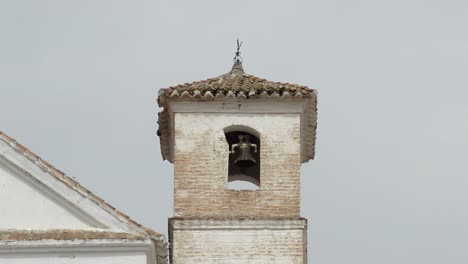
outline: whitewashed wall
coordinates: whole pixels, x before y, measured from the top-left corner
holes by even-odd
[[[300,217],[300,114],[260,114],[216,113],[175,113],[175,165],[174,198],[175,216],[180,217],[260,217],[264,218],[273,217]],[[231,127],[243,127],[258,132],[261,141],[260,160],[260,187],[258,191],[244,192],[237,192],[227,189],[229,151],[224,129]]]
[[[147,264],[147,258],[146,253],[142,252],[61,252],[59,253],[20,253],[0,254],[0,263],[5,264]]]
[[[80,229],[87,228],[90,226],[83,221],[76,215],[62,205],[49,194],[39,188],[5,165],[0,162],[0,229],[28,229],[67,228]]]
[[[63,253],[30,253],[8,254],[4,254],[0,255],[0,263],[5,264],[147,264],[146,254],[141,252],[124,252],[90,253],[69,253],[65,252]]]
[[[174,219],[171,224],[173,240],[173,264],[215,264],[219,263],[228,264],[307,264],[307,240],[306,233],[307,225],[304,219],[288,220],[194,220],[180,220]]]
[[[96,201],[90,199],[90,192],[82,189],[78,190],[73,188],[79,185],[72,180],[66,182],[61,180],[64,175],[55,176],[50,173],[50,167],[39,166],[38,157],[30,153],[24,153],[26,147],[20,146],[12,138],[4,137],[0,133],[0,264],[60,264],[124,264],[165,264],[167,257],[164,238],[151,235],[140,228],[127,217],[112,208],[96,196],[92,196]]]

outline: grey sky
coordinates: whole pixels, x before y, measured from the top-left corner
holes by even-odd
[[[316,160],[303,165],[303,216],[309,218],[309,258],[311,263],[323,264],[468,263],[468,245],[468,4],[464,1],[366,0],[356,1],[334,0],[306,1],[74,1],[0,0],[0,128],[127,214],[155,230],[166,233],[167,219],[172,213],[172,165],[161,160],[157,135],[157,90],[168,86],[217,76],[230,70],[237,36],[243,40],[244,68],[248,73],[275,81],[298,83],[319,89],[319,121]]]

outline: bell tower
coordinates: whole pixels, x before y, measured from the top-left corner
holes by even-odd
[[[307,264],[307,221],[300,216],[300,166],[314,157],[316,125],[316,91],[305,86],[268,81],[245,73],[238,52],[231,71],[218,77],[175,86],[159,90],[158,104],[164,109],[159,114],[159,128],[162,156],[174,164],[174,217],[169,219],[169,235],[171,263],[182,264],[238,263]]]

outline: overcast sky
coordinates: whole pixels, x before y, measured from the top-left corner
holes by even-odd
[[[217,76],[230,70],[237,36],[244,41],[242,53],[246,72],[269,80],[303,84],[319,90],[319,111],[316,159],[302,165],[302,215],[309,219],[309,262],[317,264],[413,264],[468,263],[468,5],[466,1],[446,0],[393,0],[239,1],[130,1],[0,0],[0,128],[119,209],[145,225],[167,234],[167,218],[172,215],[172,163],[162,162],[157,135],[157,93],[159,89],[173,85]]]

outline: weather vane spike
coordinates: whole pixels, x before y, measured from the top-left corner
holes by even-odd
[[[238,38],[237,40],[237,51],[236,51],[234,59],[233,59],[235,64],[241,64],[243,60],[241,56],[239,55],[241,54],[240,49],[243,43],[241,40],[240,42]]]

